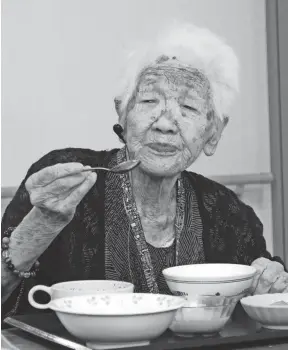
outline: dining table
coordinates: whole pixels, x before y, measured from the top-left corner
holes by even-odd
[[[234,311],[231,319],[217,336],[208,337],[198,336],[190,338],[178,337],[168,330],[160,337],[152,341],[149,345],[125,348],[131,350],[189,350],[187,349],[216,350],[288,350],[288,327],[283,330],[271,330],[265,329],[259,324],[248,317],[240,303]],[[88,349],[84,343],[73,337],[67,332],[58,319],[55,314],[51,313],[41,313],[33,315],[21,315],[9,318],[4,321],[5,328],[1,332],[1,350],[58,350],[77,349],[81,350]],[[65,341],[69,342],[70,347],[65,345]],[[42,331],[42,338],[40,335]]]

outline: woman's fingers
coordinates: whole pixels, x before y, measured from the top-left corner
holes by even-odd
[[[276,262],[271,262],[264,271],[262,275],[260,277],[258,285],[256,291],[257,294],[264,294],[269,293],[270,290],[274,283],[275,283],[281,272],[285,271],[283,267],[280,263]]]
[[[280,293],[285,292],[286,289],[288,292],[288,273],[284,271],[277,277],[277,278],[273,285],[272,286],[269,292],[270,293]]]
[[[44,187],[38,189],[48,193],[59,194],[64,193],[75,187],[76,187],[85,181],[89,175],[90,172],[85,172],[81,173],[75,174],[64,177],[58,178]]]
[[[74,215],[75,210],[77,206],[83,198],[96,182],[97,177],[96,173],[90,172],[89,174],[87,171],[87,175],[83,182],[74,187],[69,188],[69,189],[61,194],[55,195],[57,194],[53,193],[49,195],[47,191],[48,186],[44,187],[46,191],[43,191],[42,196],[38,194],[35,199],[33,204],[33,194],[35,194],[35,190],[32,191],[32,195],[30,193],[31,203],[35,206],[46,211],[53,213],[53,215],[56,213],[62,217],[71,218],[71,215]]]
[[[255,294],[260,278],[267,266],[268,261],[265,261],[269,259],[261,258],[259,258],[255,260],[251,265],[252,266],[256,269],[256,273],[253,279],[251,290],[252,294]]]
[[[78,187],[88,178],[90,172],[85,172],[80,174],[68,176],[64,178],[60,178],[45,186],[34,187],[30,192],[30,200],[33,206],[37,206],[41,205],[46,202],[48,205],[48,202],[53,205],[53,204],[65,199]]]
[[[59,214],[63,217],[71,218],[71,215],[75,212],[75,208],[95,183],[97,176],[95,172],[79,172],[85,168],[92,168],[89,166],[84,166],[79,163],[67,163],[63,164],[57,164],[54,166],[48,167],[32,175],[26,182],[26,187],[29,193],[31,204],[36,207],[49,212],[54,215],[55,213]]]
[[[47,167],[43,169],[38,172],[31,175],[27,180],[25,185],[27,190],[29,192],[35,188],[44,187],[58,179],[68,175],[76,173],[83,169],[85,167],[80,163],[66,163],[62,164],[60,163],[53,166]],[[70,176],[66,177],[69,178]]]
[[[73,190],[67,199],[67,204],[71,206],[76,207],[83,198],[89,191],[93,186],[95,183],[97,179],[97,174],[94,172],[88,172],[87,171],[88,175],[84,181],[78,187]]]
[[[264,258],[259,258],[251,265],[256,268],[257,272],[254,278],[252,286],[252,290],[253,294],[263,294],[268,293],[271,289],[273,285],[284,270],[284,267],[280,263],[272,261],[268,259]]]

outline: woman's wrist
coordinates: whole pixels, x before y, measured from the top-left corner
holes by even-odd
[[[58,212],[53,212],[43,208],[33,207],[29,214],[25,217],[23,221],[32,220],[35,225],[36,226],[40,226],[44,228],[44,233],[48,232],[49,235],[51,233],[49,232],[58,231],[60,227],[62,229],[61,230],[70,223],[70,222],[73,218],[74,214],[71,214],[71,216],[64,215]]]
[[[68,223],[61,218],[51,215],[49,215],[34,207],[26,216],[19,225],[15,228],[11,234],[9,244],[9,253],[13,264],[18,271],[28,271],[40,256],[41,256],[51,243]]]

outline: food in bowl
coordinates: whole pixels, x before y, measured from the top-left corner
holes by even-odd
[[[274,302],[270,305],[273,306],[277,305],[276,306],[278,305],[283,306],[288,306],[288,302],[286,302],[282,300],[280,301]]]
[[[107,293],[82,296],[67,297],[53,300],[43,306],[54,311],[63,325],[71,334],[80,339],[84,340],[87,346],[93,349],[102,349],[133,346],[147,345],[153,339],[161,335],[170,325],[175,315],[176,311],[182,307],[185,301],[180,297],[157,294],[135,293]]]
[[[204,296],[195,296],[190,298],[182,308],[178,310],[170,327],[169,327],[176,335],[184,337],[191,337],[198,335],[210,336],[220,332],[229,320],[234,310],[237,303],[237,298],[231,298],[215,296],[210,297]]]
[[[250,266],[234,264],[197,264],[193,265],[186,265],[171,267],[163,270],[164,277],[171,292],[175,295],[181,295],[187,298],[193,297],[196,295],[214,295],[231,297],[235,297],[239,300],[243,297],[249,294],[250,290],[256,270],[254,267]]]
[[[288,330],[288,293],[276,293],[274,294],[265,294],[246,297],[241,300],[241,303],[245,311],[249,316],[251,318],[262,325],[262,327],[270,329]]]

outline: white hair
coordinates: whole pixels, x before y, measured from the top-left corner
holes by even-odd
[[[162,56],[176,57],[177,61],[202,72],[208,78],[212,91],[212,97],[216,115],[222,120],[225,115],[229,113],[229,109],[238,90],[238,60],[232,48],[225,43],[225,40],[219,37],[206,28],[199,28],[189,23],[179,24],[174,24],[169,29],[162,32],[157,36],[155,40],[147,45],[143,45],[140,49],[136,50],[129,55],[127,63],[127,68],[124,72],[124,78],[122,82],[120,94],[116,97],[115,102],[119,101],[117,110],[120,123],[124,125],[125,121],[127,106],[137,86],[140,74],[151,65],[155,65],[158,58]]]

